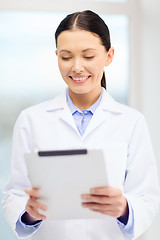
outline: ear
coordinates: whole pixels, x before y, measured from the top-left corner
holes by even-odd
[[[107,66],[112,62],[114,55],[114,48],[110,48],[107,53],[107,58],[105,66]]]
[[[55,53],[58,57],[58,53],[56,49]]]

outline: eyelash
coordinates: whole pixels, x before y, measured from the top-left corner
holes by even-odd
[[[87,59],[93,59],[94,57],[95,56],[92,56],[88,57],[84,57]]]
[[[67,58],[63,57],[62,56],[62,60],[67,61],[71,59],[71,57],[65,57]],[[94,57],[94,56],[90,56],[92,57],[83,57],[88,60],[95,58]]]
[[[63,57],[62,56],[62,60],[67,61],[70,59],[72,58],[70,57],[65,57],[67,58]]]

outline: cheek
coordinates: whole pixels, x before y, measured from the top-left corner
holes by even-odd
[[[69,71],[69,66],[68,68],[67,64],[65,64],[60,61],[58,61],[58,63],[59,69],[62,75],[64,75],[68,73]]]
[[[97,61],[93,61],[91,65],[93,72],[94,73],[97,75],[101,74],[101,72],[103,72],[105,66],[106,58],[102,57],[100,57],[95,60]]]
[[[98,76],[102,74],[104,70],[104,65],[103,65],[98,62],[95,63],[97,64],[93,64],[92,67],[91,69],[90,67],[90,71],[91,71],[93,75]]]

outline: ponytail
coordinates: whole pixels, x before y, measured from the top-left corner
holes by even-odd
[[[106,90],[106,83],[105,72],[103,72],[103,75],[101,81],[101,86],[105,88]]]

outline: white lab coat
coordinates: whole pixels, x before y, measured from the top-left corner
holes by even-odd
[[[104,90],[101,102],[90,122],[82,138],[78,131],[71,113],[66,101],[65,93],[54,99],[29,108],[23,111],[20,115],[16,123],[14,131],[13,140],[12,171],[11,178],[5,190],[5,194],[3,200],[3,209],[7,220],[14,232],[17,220],[20,214],[24,209],[28,198],[24,192],[25,188],[30,186],[30,182],[27,176],[27,172],[24,160],[24,153],[33,149],[46,150],[74,149],[81,148],[96,149],[94,148],[103,149],[105,154],[106,168],[110,186],[119,188],[123,188],[124,194],[127,199],[130,203],[134,212],[134,239],[143,233],[151,223],[158,209],[159,201],[159,189],[156,166],[148,131],[145,120],[142,114],[135,110],[117,102]],[[32,240],[83,240],[124,240],[125,238],[118,225],[116,218],[106,217],[106,219],[84,219],[72,220],[44,221],[41,226],[31,237]]]

